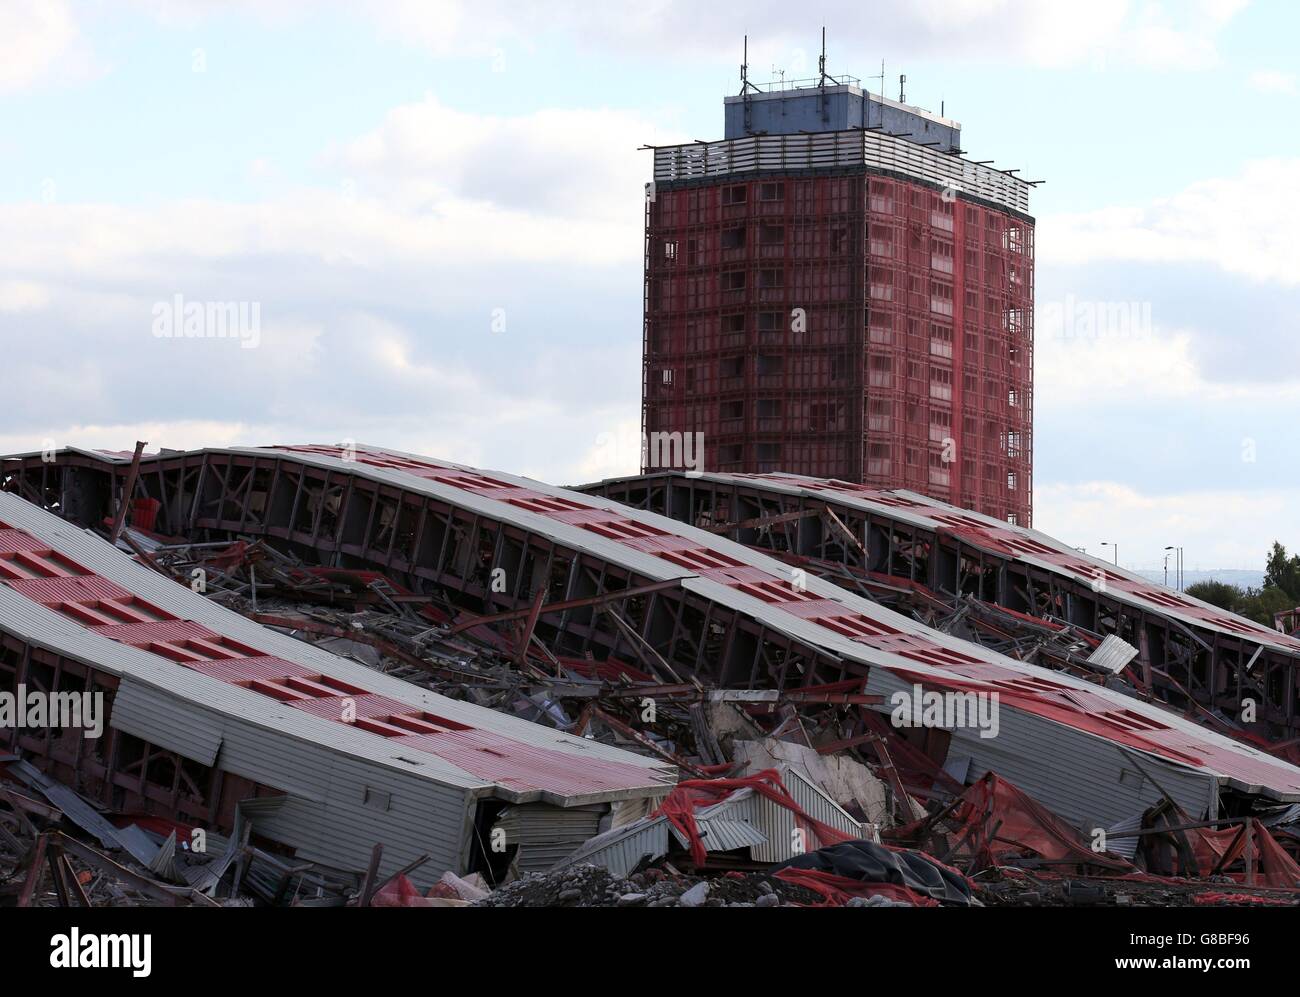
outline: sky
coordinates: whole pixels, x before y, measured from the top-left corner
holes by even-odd
[[[1137,568],[1159,568],[1167,544],[1185,547],[1187,568],[1259,569],[1274,538],[1300,548],[1300,61],[1300,4],[1230,0],[1166,2],[1015,0],[703,4],[678,0],[506,3],[499,0],[259,0],[0,0],[0,361],[6,393],[0,453],[67,445],[116,449],[356,441],[572,484],[638,469],[643,191],[651,160],[637,146],[722,137],[722,97],[738,92],[742,37],[749,33],[751,79],[812,76],[825,24],[829,72],[858,76],[875,91],[883,59],[888,94],[906,73],[908,101],[960,120],[968,152],[1044,182],[1030,200],[1036,223],[1034,526],[1063,540]],[[186,304],[241,306],[245,336],[182,336]]]

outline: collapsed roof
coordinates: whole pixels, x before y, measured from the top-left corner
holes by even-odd
[[[948,692],[997,694],[1001,706],[997,736],[967,727],[948,728],[947,758],[964,762],[970,779],[993,769],[1072,822],[1113,824],[1169,795],[1189,812],[1216,815],[1225,789],[1283,801],[1300,800],[1300,769],[1162,709],[1090,682],[1027,664],[935,630],[739,543],[661,515],[517,476],[371,447],[286,446],[212,449],[145,456],[138,466],[140,488],[160,505],[158,530],[182,536],[275,536],[327,563],[377,567],[419,590],[440,586],[483,620],[524,619],[576,654],[635,656],[652,668],[722,686],[795,689],[862,677],[887,712],[896,693],[909,698],[917,686]],[[62,450],[51,464],[32,454],[4,465],[8,486],[64,514],[93,519],[108,514],[132,463],[127,456]],[[594,612],[590,600],[605,597],[620,606],[619,625]]]
[[[177,814],[216,825],[220,811],[240,802],[237,793],[268,798],[257,832],[294,848],[298,857],[342,868],[365,868],[374,841],[386,843],[385,865],[398,869],[425,853],[434,856],[420,878],[466,867],[473,842],[471,829],[481,800],[572,807],[661,796],[676,782],[673,766],[430,692],[259,625],[165,578],[103,540],[11,494],[0,493],[0,686],[57,693],[100,691],[108,701],[108,736],[101,745],[46,728],[0,731],[56,768],[77,769],[79,780],[144,787],[144,774],[126,775],[128,756],[139,749],[172,751],[197,767],[178,775]]]

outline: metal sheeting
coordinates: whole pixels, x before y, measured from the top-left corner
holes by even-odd
[[[797,843],[794,835],[797,825],[792,812],[760,796],[755,816],[766,843],[751,850],[751,855],[756,861],[777,862],[792,858],[809,848],[811,843],[804,841]],[[822,790],[795,770],[783,765],[780,770],[782,781],[792,797],[809,816],[856,838],[866,836],[862,825]]]
[[[79,827],[94,835],[100,844],[109,849],[122,849],[147,867],[157,854],[158,848],[142,837],[135,826],[120,830],[105,818],[76,791],[50,778],[26,761],[18,760],[7,763],[7,770],[28,787],[37,791]]]
[[[951,530],[954,516],[968,521],[983,530],[995,530],[1048,549],[1046,557],[1021,545],[1013,559],[1088,587],[1096,585],[1101,572],[1121,578],[1144,591],[1153,590],[1167,598],[1157,602],[1144,595],[1111,583],[1105,590],[1108,597],[1150,613],[1174,619],[1195,628],[1213,631],[1235,639],[1246,639],[1294,657],[1300,650],[1300,640],[1223,610],[1183,592],[1176,592],[1100,557],[1082,552],[1040,531],[1010,523],[905,489],[884,490],[787,473],[736,475],[722,472],[701,472],[700,480],[843,505],[856,511],[877,514],[929,531]],[[579,488],[587,489],[610,484],[662,480],[666,484],[678,476],[670,471],[650,475],[613,478]],[[1168,601],[1171,596],[1217,618],[1230,620],[1232,627],[1203,617]],[[962,542],[977,548],[984,547],[1009,555],[970,532],[962,533]],[[1090,573],[1078,572],[1071,564],[1085,566]]]
[[[1031,184],[1013,175],[877,131],[854,130],[786,135],[767,135],[655,148],[654,155],[654,179],[658,184],[724,177],[758,171],[790,172],[809,169],[843,169],[858,167],[893,172],[987,200],[1027,214]]]
[[[460,871],[466,827],[478,794],[428,779],[413,771],[407,775],[307,742],[288,742],[257,726],[228,725],[219,760],[220,768],[286,792],[286,796],[263,812],[253,813],[258,833],[294,847],[296,857],[342,869],[365,869],[374,843],[384,844],[383,871],[390,872],[427,853],[433,857],[412,879],[433,882],[444,870]]]
[[[796,822],[793,812],[749,788],[736,791],[725,800],[696,810],[695,819],[706,852],[724,852],[748,849],[752,861],[770,863],[788,860],[810,848],[812,843],[795,836]],[[688,838],[668,821],[667,816],[649,816],[625,827],[602,833],[556,864],[561,866],[588,863],[608,868],[613,875],[626,876],[642,859],[659,857],[668,853],[671,836],[683,848],[690,846]],[[805,813],[857,839],[866,835],[863,826],[814,784],[795,771],[784,766],[779,769],[784,786]]]
[[[1128,818],[1120,821],[1106,829],[1106,850],[1112,854],[1120,856],[1130,861],[1134,860],[1141,838],[1131,833],[1141,829],[1143,814],[1138,813]],[[1116,835],[1125,834],[1130,836],[1116,837]]]
[[[703,844],[707,852],[725,852],[748,848],[752,850],[767,845],[769,839],[759,827],[762,798],[756,798],[752,791],[746,790],[735,794],[732,798],[696,813],[696,824]],[[689,847],[689,839],[676,827],[670,825],[670,832],[682,848]]]
[[[93,534],[79,529],[14,496],[0,494],[0,520],[38,535],[54,549],[173,615],[198,623],[240,642],[338,679],[463,724],[514,739],[526,745],[574,755],[576,771],[587,758],[617,762],[645,773],[629,779],[625,788],[587,793],[551,793],[543,786],[532,792],[521,786],[497,787],[497,794],[516,803],[538,798],[562,805],[636,797],[652,789],[661,794],[676,781],[675,768],[660,761],[591,740],[580,738],[467,702],[453,700],[376,671],[253,622],[194,593],[133,560]],[[270,724],[292,734],[317,739],[410,772],[409,758],[417,755],[422,771],[470,788],[495,785],[432,754],[389,743],[387,738],[311,717],[306,711],[283,707],[260,696],[110,640],[15,595],[0,584],[0,619],[26,620],[20,636],[120,674],[134,673],[154,686],[229,714],[265,717]]]
[[[509,799],[545,798],[548,793],[506,789],[454,766],[437,756],[303,711],[98,634],[0,584],[0,628],[36,646],[46,648],[121,678],[110,722],[118,729],[286,794],[257,813],[257,833],[292,847],[298,859],[342,869],[365,869],[376,842],[385,845],[380,873],[386,875],[426,854],[432,858],[410,877],[418,884],[431,884],[445,871],[460,871],[468,849],[468,830],[478,798],[493,794]],[[663,792],[673,769],[630,753],[551,731],[469,704],[456,702],[388,677],[247,621],[132,561],[96,536],[76,529],[12,495],[0,495],[0,520],[30,531],[87,568],[114,579],[149,603],[273,654],[464,723],[524,733],[523,741],[570,754],[578,767],[588,758],[624,761],[636,776],[614,799]],[[595,830],[595,819],[583,815],[584,830]]]
[[[428,753],[404,751],[383,739],[315,716],[179,666],[165,659],[100,636],[0,585],[0,627],[35,645],[45,647],[106,672],[165,689],[182,700],[223,715],[225,727],[238,722],[260,728],[273,744],[297,739],[318,745],[322,750],[349,753],[366,760],[466,788],[487,789],[492,784],[476,778]],[[417,755],[413,762],[402,758]]]
[[[642,861],[652,860],[666,854],[669,847],[669,825],[665,818],[646,818],[625,827],[605,832],[591,839],[578,849],[558,862],[555,867],[582,864],[591,864],[605,868],[616,877],[627,877]]]
[[[590,552],[655,580],[681,578],[683,587],[717,603],[737,609],[773,629],[847,659],[962,687],[971,684],[970,675],[865,645],[721,583],[692,574],[664,560],[580,528],[456,486],[403,471],[290,448],[277,448],[273,453],[289,453],[301,461],[418,491],[552,538],[561,543]],[[1198,769],[1246,792],[1261,792],[1282,800],[1300,799],[1300,769],[1200,726],[1176,714],[1059,672],[1050,672],[1050,683],[1067,690],[1077,690],[1172,730],[1185,747],[1190,741],[1202,761],[1188,761],[1188,770]],[[765,554],[676,521],[606,499],[552,486],[498,471],[484,471],[440,461],[440,465],[490,477],[505,484],[607,510],[695,542],[783,579],[789,569]],[[1046,671],[935,630],[815,577],[808,577],[804,586],[810,595],[840,603],[853,612],[962,655],[1024,678],[1042,679]],[[1095,773],[1074,771],[1085,762],[1060,749],[1062,738],[1039,740],[1030,761],[1037,772],[1053,771],[1054,780],[1089,785]],[[1003,705],[1003,734],[1035,713]],[[367,455],[389,456],[417,462],[426,458],[379,448],[362,448]],[[1046,722],[1052,728],[1103,741],[1055,719]],[[229,453],[266,457],[268,451],[233,447]],[[1106,805],[1110,790],[1101,790],[1093,802],[1098,808]],[[936,504],[915,495],[917,507]],[[979,517],[1000,528],[1007,524]],[[720,480],[732,480],[728,475],[711,475]],[[912,493],[897,493],[913,501]]]
[[[521,873],[546,871],[598,833],[600,822],[608,814],[608,806],[603,804],[584,807],[562,808],[546,804],[533,803],[510,806],[503,811],[493,827],[505,831],[507,844],[517,845],[516,865]]]
[[[111,719],[112,727],[207,766],[214,765],[221,745],[223,721],[220,716],[200,706],[180,700],[174,694],[126,676],[121,682],[114,698]]]
[[[549,537],[562,544],[589,552],[656,580],[680,578],[685,589],[746,614],[772,629],[839,657],[872,666],[873,681],[890,691],[908,686],[902,674],[939,684],[971,685],[971,675],[917,661],[855,641],[715,581],[701,578],[658,558],[512,504],[475,494],[471,490],[403,471],[301,450],[233,448],[209,452],[261,458],[286,458],[418,492]],[[955,732],[956,745],[973,757],[975,774],[991,766],[1049,806],[1058,800],[1070,817],[1088,821],[1112,806],[1115,796],[1132,795],[1126,782],[1118,794],[1115,782],[1126,770],[1117,763],[1118,742],[1003,704],[1000,736],[994,742],[971,739],[970,732]],[[1178,792],[1199,811],[1213,805],[1203,790],[1217,779],[1247,791],[1260,791],[1283,800],[1300,799],[1300,770],[1161,709],[1054,671],[1050,683],[1104,701],[1173,730],[1187,764],[1161,763],[1154,770],[1184,784]],[[814,577],[807,579],[807,592],[942,648],[979,659],[980,666],[1039,680],[1045,671],[938,632]],[[501,482],[603,509],[686,538],[781,578],[787,567],[759,552],[654,514],[631,509],[612,500],[592,497],[495,471],[490,475]],[[421,460],[418,456],[377,449],[365,452]],[[440,461],[440,465],[476,471]],[[927,501],[916,496],[918,509]],[[1141,777],[1131,779],[1140,789]],[[1052,790],[1040,795],[1036,787]]]
[[[443,767],[435,756],[409,751],[410,762],[402,762],[400,754],[366,753],[366,739],[344,726],[339,737],[330,737],[338,725],[277,704],[268,704],[215,680],[197,676],[210,686],[210,702],[177,701],[221,720],[221,743],[216,762],[219,769],[289,794],[275,812],[258,820],[258,832],[294,848],[298,857],[344,869],[364,869],[376,841],[386,845],[382,870],[386,875],[428,852],[433,859],[411,877],[418,883],[432,883],[445,870],[459,871],[467,823],[477,798],[493,789],[489,783],[457,777],[457,770]],[[72,656],[145,685],[156,670],[175,669],[174,664],[90,633],[88,645]],[[74,625],[0,587],[0,625],[5,629],[45,629],[42,645],[59,647],[57,627]],[[367,788],[388,794],[389,809],[382,811],[365,804]]]
[[[975,781],[990,769],[1072,824],[1091,827],[1104,826],[1159,802],[1163,794],[1139,770],[1144,767],[1189,813],[1217,815],[1217,782],[1213,775],[1141,752],[1130,751],[1140,759],[1135,765],[1114,742],[1002,705],[997,737],[981,738],[977,729],[953,729],[949,754],[970,756],[969,781]],[[913,686],[901,677],[883,670],[872,670],[867,691],[884,696],[887,704],[896,692],[912,697]]]
[[[1086,663],[1118,675],[1138,653],[1138,649],[1114,634],[1106,635],[1102,643],[1087,659]]]

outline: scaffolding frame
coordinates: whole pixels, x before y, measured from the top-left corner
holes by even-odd
[[[914,490],[1021,525],[1030,525],[1032,513],[1033,220],[911,179],[865,172],[736,175],[656,189],[646,204],[642,429],[647,435],[702,433],[705,469],[726,472],[788,472]]]

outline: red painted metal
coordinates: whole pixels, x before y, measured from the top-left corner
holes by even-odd
[[[1027,526],[1031,516],[1033,225],[1026,217],[941,192],[918,182],[875,176],[797,176],[765,173],[760,180],[724,178],[676,189],[659,189],[647,206],[643,426],[646,434],[703,433],[704,470],[739,472],[778,471],[909,489]]]
[[[204,626],[151,607],[153,618],[145,621],[123,621],[120,615],[134,607],[147,605],[130,591],[51,549],[38,537],[0,522],[0,558],[22,559],[23,572],[0,575],[0,583],[101,635],[296,708],[435,755],[476,776],[519,791],[543,790],[566,795],[582,795],[617,790],[645,781],[645,770],[625,763],[588,758],[575,759],[574,753],[534,746],[497,732],[474,728],[267,654]],[[508,486],[479,477],[471,478],[479,487]]]
[[[762,568],[745,565],[726,554],[703,547],[689,537],[676,536],[639,522],[618,510],[587,506],[565,499],[583,510],[543,513],[558,521],[606,527],[603,533],[626,546],[683,566],[719,583],[744,591],[743,586],[759,583],[771,598],[762,600],[773,610],[797,616],[862,644],[947,672],[952,679],[896,667],[891,670],[922,686],[960,691],[998,692],[1001,700],[1021,710],[1193,767],[1206,767],[1249,784],[1268,784],[1300,791],[1300,776],[1267,755],[1250,756],[1205,738],[1198,731],[1182,729],[1117,707],[1114,701],[1056,680],[1051,674],[1039,677],[935,643],[924,636],[905,633],[878,620],[848,610],[834,600],[823,600],[790,587],[787,579]],[[544,493],[425,459],[400,458],[415,469],[402,470],[498,501],[552,499]],[[996,529],[972,519],[953,526],[980,530],[1004,543],[1035,543],[1010,530]],[[396,455],[364,450],[349,454],[349,460],[388,467]],[[276,449],[306,450],[340,458],[339,448],[315,446]],[[850,492],[862,487],[834,481],[830,487]],[[904,498],[889,496],[896,505],[918,505]]]

